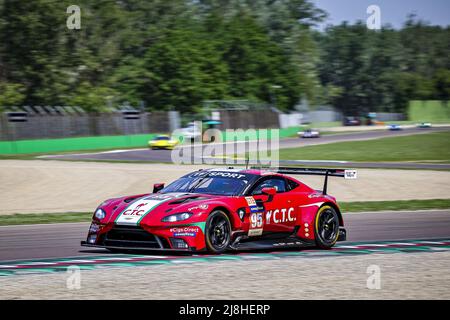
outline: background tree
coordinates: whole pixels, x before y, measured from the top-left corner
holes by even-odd
[[[38,0],[28,1],[0,0],[0,104],[58,105],[77,104],[91,112],[101,112],[128,102],[135,106],[144,106],[149,110],[177,110],[188,113],[197,111],[206,99],[246,99],[266,103],[275,103],[281,110],[292,110],[304,97],[313,105],[329,104],[348,114],[361,114],[371,111],[388,111],[405,112],[410,99],[434,99],[449,100],[450,44],[450,29],[426,24],[412,15],[408,17],[403,28],[396,30],[386,25],[379,31],[368,30],[362,22],[328,27],[323,31],[314,30],[313,26],[324,19],[326,13],[309,0],[126,0],[78,1],[81,11],[81,30],[69,30],[66,26],[66,8],[73,3],[68,0]]]

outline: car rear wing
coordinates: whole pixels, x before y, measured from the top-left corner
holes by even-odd
[[[329,176],[338,177],[342,177],[346,179],[357,179],[357,171],[353,169],[342,169],[320,168],[307,168],[289,167],[267,168],[261,168],[253,167],[253,169],[262,169],[282,174],[295,175],[316,175],[325,176],[324,184],[323,189],[323,194],[327,194],[328,179]]]

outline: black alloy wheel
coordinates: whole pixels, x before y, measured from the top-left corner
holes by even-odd
[[[316,242],[317,246],[324,249],[328,249],[332,247],[336,242],[338,238],[339,234],[339,218],[337,213],[333,207],[327,206],[322,206],[319,210],[316,216],[315,225],[315,234]]]
[[[222,253],[227,249],[230,242],[231,236],[231,226],[230,221],[228,217],[223,211],[218,210],[211,213],[208,218],[206,223],[205,236],[206,245],[208,250],[214,253]]]

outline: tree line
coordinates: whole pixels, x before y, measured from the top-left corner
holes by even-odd
[[[412,16],[408,17],[403,27],[397,30],[385,25],[381,30],[369,30],[363,22],[330,26],[320,32],[315,26],[324,20],[327,14],[308,0],[103,0],[99,1],[77,0],[81,13],[81,30],[71,30],[66,27],[67,9],[72,1],[38,0],[28,1],[0,0],[0,106],[25,105],[79,105],[89,112],[101,112],[125,102],[151,110],[177,110],[190,113],[199,111],[204,100],[246,99],[257,102],[275,103],[280,110],[292,110],[303,97],[312,105],[331,105],[349,114],[377,111],[404,112],[410,99],[431,99],[448,100],[450,93],[450,28],[429,25]]]

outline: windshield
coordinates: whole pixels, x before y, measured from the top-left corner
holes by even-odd
[[[169,137],[164,136],[160,136],[156,138],[154,139],[156,140],[169,140]]]
[[[181,178],[168,185],[167,187],[160,191],[160,193],[181,192],[197,193],[232,196],[241,194],[250,184],[256,180],[258,176],[250,174],[244,174],[237,172],[213,171],[197,171],[199,172],[192,173]]]

